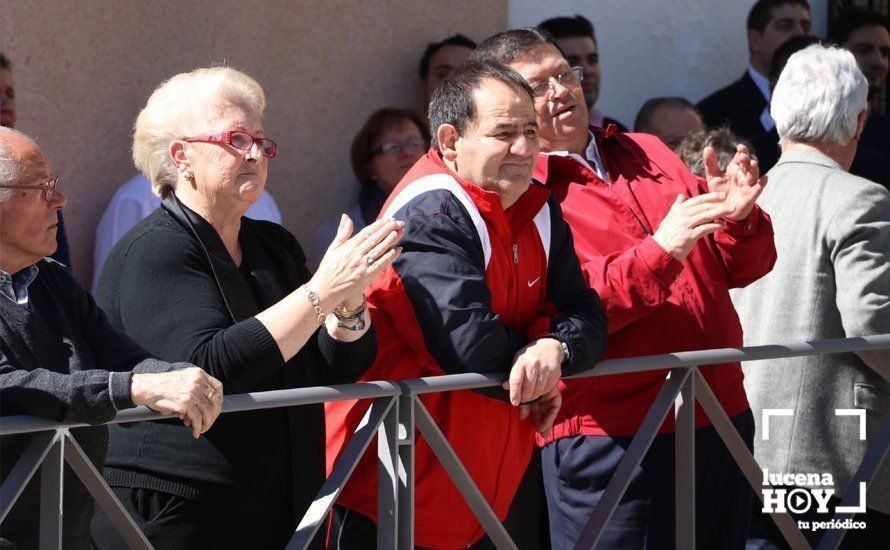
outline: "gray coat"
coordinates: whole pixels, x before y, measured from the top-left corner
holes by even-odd
[[[884,187],[848,173],[828,157],[815,152],[797,151],[784,154],[769,174],[769,183],[757,203],[772,216],[778,260],[773,271],[747,288],[734,291],[732,297],[742,321],[745,345],[806,341],[890,333],[890,194]],[[870,353],[851,353],[782,359],[744,364],[745,387],[756,418],[755,455],[761,467],[776,473],[830,473],[839,492],[846,488],[885,415],[890,411],[890,350]],[[867,506],[890,514],[890,463],[885,462],[868,493]],[[793,417],[772,417],[769,427],[769,441],[763,441],[762,412],[764,408],[794,409]],[[857,416],[835,416],[836,408],[866,409],[867,439],[860,442]]]

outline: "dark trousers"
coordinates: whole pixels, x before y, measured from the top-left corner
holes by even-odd
[[[376,524],[368,517],[358,512],[335,504],[332,510],[330,523],[325,538],[325,547],[329,550],[366,550],[376,548]],[[494,550],[495,546],[487,537],[483,538],[471,546],[467,550]],[[416,550],[424,550],[423,547],[415,546]]]
[[[155,548],[176,550],[261,549],[278,550],[285,547],[295,528],[290,510],[266,510],[249,506],[243,506],[226,494],[216,494],[190,499],[157,490],[123,487],[112,487],[114,493]],[[127,549],[126,544],[106,515],[97,507],[92,526],[92,538],[94,547],[98,550]],[[321,548],[319,536],[311,548]],[[270,525],[286,527],[270,529]]]
[[[846,550],[854,550],[885,547],[890,539],[890,516],[866,507],[866,513],[854,515],[853,521],[866,523],[865,529],[848,529],[839,548]],[[769,515],[762,512],[762,504],[756,497],[753,502],[752,518],[746,550],[779,550],[791,549]],[[832,496],[827,506],[830,513],[820,514],[812,509],[803,514],[791,514],[796,521],[807,521],[811,526],[817,522],[826,522],[832,519],[835,507],[841,504],[841,500]],[[823,535],[830,531],[801,528],[802,533],[813,548],[817,546]]]
[[[573,548],[630,444],[632,437],[578,436],[556,440],[543,448],[542,455],[544,481],[548,504],[552,549]],[[629,486],[600,539],[600,548],[645,549],[673,548],[675,544],[675,434],[663,434],[656,437],[641,464],[634,472]],[[712,426],[696,429],[695,439],[696,491],[696,540],[698,548],[743,549],[749,524],[753,491]],[[754,424],[752,413],[748,410],[731,420],[750,450],[753,444]]]
[[[111,487],[114,493],[155,548],[211,548],[216,541],[210,528],[202,535],[201,528],[203,523],[210,518],[200,518],[199,510],[192,500],[168,493],[146,489],[118,487]],[[123,539],[104,513],[97,507],[92,526],[93,545],[99,550],[122,549],[127,548]]]

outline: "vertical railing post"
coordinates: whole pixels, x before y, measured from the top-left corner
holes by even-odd
[[[672,368],[664,384],[659,391],[636,433],[633,437],[590,517],[579,535],[575,545],[575,550],[594,550],[604,532],[606,525],[614,513],[631,482],[635,472],[642,462],[664,421],[674,406],[675,400],[686,382],[693,373],[684,368]]]
[[[688,377],[675,401],[675,534],[676,548],[695,548],[696,523],[695,510],[696,499],[695,490],[695,371],[697,367],[690,367],[693,371],[693,375]]]
[[[62,550],[63,511],[64,473],[64,450],[65,436],[57,438],[55,442],[50,448],[40,468],[40,484],[41,488],[40,509],[39,545],[40,550]],[[68,430],[58,430],[63,433]]]
[[[0,525],[4,521],[21,494],[39,468],[43,460],[58,438],[56,431],[48,431],[34,434],[18,460],[8,473],[6,478],[0,486]],[[7,440],[0,438],[0,447]]]
[[[399,398],[396,397],[378,430],[378,512],[377,535],[377,548],[383,550],[396,550],[398,542],[399,517],[398,512],[399,474]]]
[[[398,453],[398,476],[399,480],[397,500],[398,516],[396,520],[398,531],[398,549],[410,550],[414,548],[414,493],[415,471],[414,467],[415,449],[414,395],[400,395],[398,403],[399,426]]]
[[[153,550],[153,547],[124,506],[115,495],[94,464],[67,429],[62,439],[65,439],[64,458],[67,464],[94,499],[97,506],[102,509],[108,519],[121,535],[128,548],[132,550]]]

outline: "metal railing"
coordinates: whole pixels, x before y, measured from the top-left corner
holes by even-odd
[[[283,390],[226,396],[222,413],[360,399],[374,400],[289,542],[288,550],[308,547],[368,446],[377,435],[378,474],[377,548],[413,548],[413,516],[415,431],[421,434],[497,548],[516,549],[516,545],[468,473],[418,396],[430,393],[484,388],[501,385],[505,377],[479,374],[460,374],[423,378]],[[577,550],[594,548],[629,485],[634,469],[638,467],[672,408],[676,417],[676,548],[695,548],[695,403],[696,399],[761,500],[761,469],[697,367],[727,363],[890,348],[890,334],[876,336],[740,348],[705,350],[604,361],[574,378],[669,369],[667,378],[627,449],[576,545]],[[131,548],[153,548],[68,430],[85,424],[63,424],[30,416],[13,416],[0,418],[0,436],[27,433],[37,433],[0,488],[0,523],[39,467],[41,471],[40,548],[61,548],[62,528],[63,465],[66,461]],[[850,485],[871,481],[886,456],[890,442],[890,416],[885,417]],[[771,515],[791,548],[806,549],[811,547],[790,515],[777,513]],[[166,417],[142,407],[120,412],[109,424],[156,420]],[[846,531],[827,531],[818,544],[818,550],[838,548]],[[853,506],[859,497],[856,491],[847,491],[840,505]],[[852,514],[836,513],[834,519],[843,521]]]

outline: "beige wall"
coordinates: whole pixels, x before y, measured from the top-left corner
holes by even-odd
[[[65,213],[75,272],[82,282],[90,283],[95,226],[115,188],[136,173],[130,157],[131,129],[136,116],[155,86],[175,73],[222,62],[246,71],[260,82],[268,97],[265,129],[279,144],[279,155],[271,162],[268,187],[282,210],[285,225],[311,250],[316,227],[350,203],[357,187],[349,163],[348,150],[352,137],[372,110],[389,105],[419,107],[417,64],[424,45],[459,31],[478,41],[506,27],[508,1],[463,2],[455,0],[419,1],[400,0],[266,1],[60,1],[0,0],[0,48],[13,60],[19,128],[39,139],[57,175],[62,176],[69,201]]]

